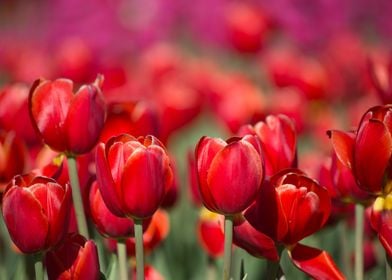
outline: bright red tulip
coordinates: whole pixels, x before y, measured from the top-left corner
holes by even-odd
[[[204,205],[211,211],[222,214],[234,214],[239,213],[246,209],[255,200],[256,196],[260,189],[264,176],[263,162],[261,156],[261,151],[260,142],[256,136],[248,135],[242,138],[232,138],[227,141],[217,138],[202,137],[199,142],[196,148],[196,155],[197,169],[200,192]]]
[[[199,216],[199,220],[197,226],[198,239],[202,247],[207,253],[210,257],[215,258],[222,256],[224,252],[224,235],[222,226],[223,220],[220,222],[221,216],[213,212],[211,212],[204,208],[202,208]]]
[[[69,185],[62,186],[56,183],[53,179],[46,177],[33,177],[29,175],[23,176],[16,176],[8,186],[3,198],[2,210],[5,223],[13,241],[20,250],[25,253],[34,253],[48,249],[58,244],[64,237],[67,232],[69,219],[69,214],[71,207],[71,190]]]
[[[297,242],[321,229],[329,217],[331,209],[331,200],[327,190],[323,187],[300,171],[295,169],[287,169],[275,175],[270,181],[263,185],[257,198],[256,203],[245,212],[246,219],[257,229],[266,234],[277,242],[281,242],[288,245],[297,243]],[[260,218],[267,213],[269,214],[269,219]]]
[[[113,214],[120,217],[125,217],[143,219],[151,217],[161,204],[173,178],[173,173],[170,163],[170,159],[163,145],[158,139],[153,136],[139,137],[138,139],[126,134],[111,138],[106,144],[102,143],[97,147],[96,158],[97,180],[99,188],[106,205]]]
[[[49,280],[74,280],[81,279],[79,280],[87,279],[96,280],[100,279],[100,269],[97,248],[93,240],[87,240],[82,236],[75,233],[67,235],[67,236],[63,243],[45,254],[45,262]]]
[[[392,105],[386,105],[384,106],[378,106],[370,108],[363,116],[356,133],[348,133],[335,130],[329,132],[336,155],[343,164],[352,170],[354,176],[360,188],[375,195],[386,194],[391,191],[388,182],[392,176],[392,170],[390,167],[390,161],[392,154]]]
[[[297,163],[297,154],[296,149],[297,139],[294,122],[291,119],[284,115],[269,115],[265,118],[265,122],[261,121],[257,123],[253,126],[247,125],[240,128],[239,133],[242,136],[247,134],[256,135],[258,136],[262,144],[266,175],[271,176],[283,169],[287,168],[296,167]]]
[[[97,143],[105,120],[105,105],[100,88],[103,81],[103,76],[98,76],[96,80],[93,84],[82,86],[75,95],[73,92],[73,81],[66,79],[58,79],[54,81],[42,80],[37,80],[33,85],[30,92],[29,103],[30,114],[34,124],[46,144],[56,151],[64,152],[74,154],[81,154],[89,152]]]
[[[89,200],[91,217],[98,230],[103,236],[115,238],[130,237],[134,237],[134,223],[132,219],[118,217],[112,214],[105,204],[103,200],[96,181],[94,181],[91,186]],[[150,219],[144,221],[143,226],[145,229],[149,225]]]

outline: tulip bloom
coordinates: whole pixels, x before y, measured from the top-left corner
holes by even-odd
[[[45,257],[45,261],[49,280],[54,279],[58,280],[77,279],[89,279],[96,280],[100,279],[100,269],[96,244],[91,240],[87,241],[83,236],[74,233],[68,235],[62,244],[54,249],[46,253]]]
[[[260,143],[256,136],[248,135],[243,138],[231,138],[226,143],[223,139],[205,137],[201,138],[196,148],[196,155],[197,169],[200,192],[204,204],[210,211],[226,215],[230,215],[242,212],[253,202],[260,189],[264,174]]]
[[[309,275],[317,279],[343,279],[342,274],[337,268],[330,256],[324,251],[299,244],[298,242],[304,238],[316,232],[322,228],[326,222],[330,214],[331,208],[331,201],[327,190],[323,187],[300,171],[295,169],[288,169],[278,173],[267,182],[263,186],[254,204],[246,210],[244,215],[248,222],[257,230],[266,235],[276,242],[284,245],[288,248],[290,257],[295,265]],[[268,219],[264,218],[264,215],[268,215]]]
[[[97,177],[98,185],[104,201],[109,210],[117,216],[143,219],[151,217],[161,204],[168,189],[172,183],[173,175],[169,157],[163,145],[158,139],[153,136],[139,137],[138,139],[126,134],[111,138],[106,144],[102,143],[97,147],[96,158]]]
[[[350,133],[334,130],[328,132],[332,142],[336,155],[343,164],[352,170],[354,176],[360,188],[375,195],[387,194],[392,190],[388,183],[392,175],[392,171],[390,167],[390,161],[392,154],[392,128],[391,124],[392,118],[392,105],[386,105],[384,106],[376,106],[371,108],[363,115],[356,133]]]
[[[69,185],[62,186],[56,183],[56,181],[47,177],[34,177],[27,175],[23,176],[16,176],[8,186],[3,198],[2,210],[5,222],[12,240],[23,253],[34,253],[46,250],[58,244],[64,237],[68,229],[69,215],[71,208],[71,191]]]
[[[385,250],[389,258],[392,259],[392,194],[390,194],[385,197],[378,197],[375,201],[372,207],[371,212],[370,220],[372,228],[378,233],[379,239]]]
[[[221,223],[223,224],[223,220],[220,221],[221,216],[215,213],[211,212],[204,208],[202,208],[197,225],[197,229],[198,239],[203,249],[207,252],[210,257],[215,258],[222,256],[224,252],[224,235]]]
[[[296,167],[297,163],[297,157],[296,146],[297,140],[294,122],[291,119],[284,115],[269,115],[265,118],[265,122],[261,121],[255,124],[254,126],[248,125],[241,127],[239,131],[239,135],[243,136],[247,134],[255,135],[259,137],[262,147],[265,165],[266,175],[271,176],[283,169],[287,168]]]
[[[29,105],[30,115],[37,130],[40,134],[46,144],[56,151],[74,154],[81,154],[89,152],[96,144],[99,138],[101,130],[104,124],[105,116],[105,105],[100,88],[103,81],[103,77],[99,75],[93,84],[83,86],[78,90],[76,94],[73,94],[73,81],[66,79],[58,79],[54,81],[42,80],[36,80],[31,89],[29,99]]]

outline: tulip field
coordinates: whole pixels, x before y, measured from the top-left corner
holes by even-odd
[[[0,0],[0,279],[167,280],[253,280],[296,279],[337,280],[392,279],[392,18],[392,5],[386,0],[373,1],[201,0],[186,4],[179,0],[85,0],[42,0],[36,1]]]

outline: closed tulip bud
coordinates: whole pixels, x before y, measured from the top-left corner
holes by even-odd
[[[94,83],[89,85],[83,85],[74,95],[73,90],[73,81],[66,79],[58,79],[54,81],[42,80],[37,80],[33,85],[30,92],[29,101],[29,105],[30,115],[37,130],[46,144],[56,151],[74,154],[81,154],[89,152],[97,143],[104,124],[105,116],[105,105],[100,87],[103,81],[103,77],[99,75]]]
[[[243,138],[231,138],[226,143],[223,139],[205,137],[201,138],[196,148],[196,155],[197,169],[200,192],[204,204],[210,211],[218,213],[231,215],[242,212],[255,200],[256,196],[260,189],[264,177],[263,162],[261,156],[261,149],[259,140],[256,136],[248,135]]]
[[[45,257],[45,261],[49,280],[70,280],[87,279],[96,280],[100,279],[100,269],[98,257],[97,248],[93,240],[86,240],[84,237],[75,233],[73,233],[68,235],[62,244],[54,249],[46,253]]]
[[[392,171],[390,167],[390,160],[392,156],[392,128],[391,124],[392,118],[392,105],[379,106],[372,107],[364,114],[356,132],[350,133],[334,130],[328,132],[332,142],[336,155],[343,164],[352,170],[354,176],[360,188],[375,195],[388,194],[392,189],[392,185],[390,182],[392,175]]]
[[[170,163],[170,159],[164,147],[160,141],[153,136],[139,137],[138,139],[126,134],[111,138],[106,144],[101,143],[97,148],[96,161],[97,182],[104,201],[109,210],[116,216],[143,219],[151,217],[161,204],[168,189],[173,179],[173,173]]]
[[[10,234],[11,238],[18,248],[24,253],[34,253],[46,250],[58,244],[64,237],[68,229],[69,215],[71,207],[71,190],[68,185],[62,186],[56,183],[54,180],[47,177],[35,177],[27,175],[25,176],[16,176],[8,186],[3,198],[2,213],[3,211],[4,220]]]

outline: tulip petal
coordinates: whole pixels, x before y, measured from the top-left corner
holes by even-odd
[[[346,279],[342,273],[338,268],[329,254],[325,251],[299,244],[296,244],[294,248],[289,251],[289,256],[296,267],[298,268],[310,276],[317,280],[335,280]]]
[[[97,248],[95,244],[92,240],[88,240],[84,245],[84,246],[80,248],[77,258],[74,263],[77,266],[73,270],[73,279],[100,279],[100,274],[98,254]]]
[[[327,132],[332,141],[332,144],[335,152],[338,158],[346,167],[351,168],[352,168],[354,162],[353,157],[355,141],[355,135],[351,133],[348,133],[336,130],[332,130]]]
[[[197,174],[199,185],[200,194],[202,198],[204,205],[210,210],[215,212],[218,211],[208,185],[207,182],[207,175],[212,161],[216,154],[226,146],[226,142],[221,139],[216,138],[202,137],[198,143],[195,151]]]
[[[160,147],[154,145],[147,148],[137,148],[128,159],[125,165],[122,178],[121,187],[123,198],[123,202],[127,212],[135,218],[146,218],[151,217],[161,204],[168,186],[166,186],[165,178],[167,171],[166,169],[169,165],[169,160],[164,150]]]
[[[234,225],[233,232],[233,243],[241,248],[245,250],[252,255],[259,258],[265,258],[271,261],[278,261],[279,259],[278,253],[276,248],[275,243],[271,238],[261,232],[256,230],[246,219],[239,223]]]
[[[72,81],[65,79],[59,79],[52,82],[48,81],[42,81],[34,88],[32,90],[30,94],[29,101],[30,110],[33,122],[42,136],[46,144],[47,144],[52,148],[59,151],[65,151],[67,148],[67,139],[65,127],[65,121],[68,113],[71,100],[73,95],[72,91],[73,87]]]
[[[115,215],[119,217],[125,217],[121,207],[121,202],[117,193],[117,188],[112,176],[111,170],[106,158],[105,151],[105,146],[102,142],[96,149],[96,161],[97,179],[98,185],[104,201],[109,210]]]
[[[239,213],[246,209],[255,199],[257,194],[260,189],[263,177],[263,170],[260,156],[253,146],[249,143],[245,141],[237,141],[229,144],[224,148],[218,152],[212,161],[207,176],[207,182],[211,194],[219,211],[224,214],[232,214]]]
[[[371,119],[369,121],[362,124],[358,132],[357,139],[355,146],[355,175],[361,188],[374,193],[380,193],[382,189],[384,173],[391,157],[392,153],[392,140],[391,135],[383,123],[377,120]]]
[[[77,154],[81,154],[89,152],[94,147],[98,140],[104,124],[105,114],[105,104],[100,89],[94,85],[86,85],[81,87],[72,100],[66,120],[66,127],[68,140],[69,150]]]
[[[2,207],[4,219],[11,237],[13,241],[20,250],[25,253],[34,253],[45,249],[45,242],[49,228],[47,217],[43,212],[39,202],[27,188],[13,187],[7,191],[3,198],[3,205]],[[34,234],[34,238],[31,237],[32,233]]]

